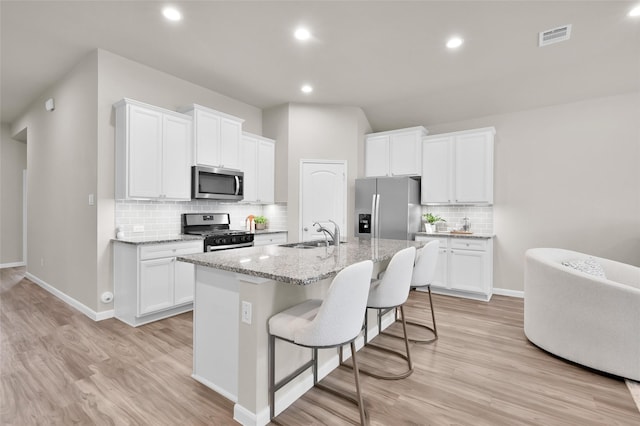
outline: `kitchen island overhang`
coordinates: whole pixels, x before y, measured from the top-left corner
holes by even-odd
[[[269,423],[268,386],[268,343],[267,322],[271,316],[305,300],[313,298],[322,299],[336,274],[347,266],[370,258],[374,263],[373,278],[383,271],[395,253],[409,246],[421,247],[425,242],[395,240],[350,238],[344,245],[304,249],[271,245],[178,257],[179,261],[196,264],[196,282],[194,308],[193,373],[194,378],[234,402],[234,419],[245,425],[263,425]],[[308,360],[311,351],[278,341],[277,352],[283,354],[276,365],[276,378],[283,377]],[[310,370],[286,386],[276,400],[276,413],[283,410],[314,385]],[[320,350],[318,378],[322,378],[338,366],[337,350]],[[377,322],[371,317],[369,335],[377,335]],[[359,348],[365,343],[361,337],[356,343]],[[391,324],[395,319],[390,315],[385,324]]]

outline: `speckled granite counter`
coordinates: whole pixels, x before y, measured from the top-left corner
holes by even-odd
[[[419,247],[423,246],[424,242],[377,239],[371,240],[367,239],[350,238],[337,249],[333,246],[304,249],[274,245],[213,252],[178,257],[177,260],[207,267],[275,280],[281,282],[303,285],[310,284],[333,276],[345,267],[360,261],[371,259],[376,263],[388,260],[401,249],[412,246]]]
[[[484,239],[490,239],[494,237],[494,235],[490,234],[475,233],[471,234],[462,234],[447,232],[433,232],[429,233],[425,232],[419,232],[415,234],[417,236],[437,238],[447,237],[456,238]]]
[[[137,245],[156,244],[176,242],[187,241],[199,240],[203,240],[203,236],[192,235],[188,235],[180,234],[180,235],[161,237],[131,237],[120,239],[112,239],[112,241],[121,243]]]

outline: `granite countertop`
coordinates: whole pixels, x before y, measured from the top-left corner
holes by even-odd
[[[477,233],[469,234],[462,234],[447,232],[417,232],[415,236],[421,236],[441,238],[442,237],[460,238],[479,239],[491,239],[496,235],[490,234]]]
[[[127,237],[120,239],[112,239],[112,241],[128,244],[138,245],[155,244],[189,241],[199,240],[203,240],[204,237],[196,235],[189,235],[182,234],[178,235],[161,237]]]
[[[177,260],[203,266],[300,285],[307,285],[333,276],[347,266],[365,260],[372,260],[376,263],[388,260],[397,252],[404,248],[414,246],[418,248],[424,246],[424,242],[398,240],[350,238],[337,248],[333,246],[304,249],[274,245],[262,246],[212,252],[178,257]]]

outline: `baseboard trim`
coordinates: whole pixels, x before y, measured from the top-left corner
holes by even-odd
[[[493,290],[493,294],[496,295],[506,296],[510,297],[519,298],[524,298],[524,291],[513,290],[507,289],[494,288]]]
[[[13,262],[11,263],[6,263],[0,264],[0,269],[16,267],[22,267],[26,266],[26,263],[24,262]]]
[[[239,423],[245,426],[262,426],[266,425],[270,423],[270,415],[268,407],[262,411],[257,415],[252,412],[244,407],[236,403],[234,406],[234,414],[233,418]]]
[[[82,313],[94,321],[99,321],[114,317],[114,311],[112,310],[97,312],[91,309],[82,303],[62,292],[48,283],[32,274],[26,271],[25,277],[56,297]]]
[[[233,402],[237,402],[237,396],[226,390],[216,385],[210,381],[194,373],[190,376],[195,380],[213,390],[217,393],[228,399]]]

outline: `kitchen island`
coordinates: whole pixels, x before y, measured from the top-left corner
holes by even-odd
[[[336,274],[347,266],[370,258],[374,263],[373,277],[384,270],[395,253],[409,246],[421,247],[425,242],[351,238],[339,246],[300,248],[273,245],[197,254],[181,257],[177,260],[197,265],[194,308],[193,373],[194,378],[234,402],[234,420],[246,425],[264,425],[269,423],[268,388],[268,345],[267,322],[271,316],[306,299],[323,297]],[[278,341],[277,351],[276,380],[290,373],[309,359],[310,350]],[[276,413],[283,410],[313,386],[313,378],[310,370],[280,390],[276,398]],[[318,374],[319,380],[338,366],[337,349],[320,350]],[[377,335],[377,323],[371,316],[369,336]],[[364,340],[360,338],[356,346],[361,347]],[[392,317],[386,323],[394,322]]]

